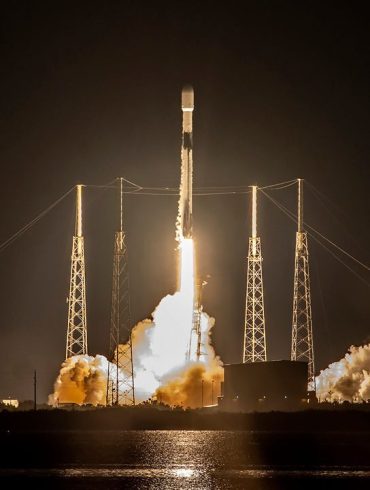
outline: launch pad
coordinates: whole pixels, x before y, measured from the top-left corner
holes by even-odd
[[[131,329],[127,254],[123,224],[123,178],[119,179],[120,225],[115,234],[110,341],[110,359],[114,367],[107,363],[105,403],[119,405],[135,405],[135,388],[139,385],[144,397],[148,398],[166,383],[164,375],[185,364],[184,375],[193,362],[200,363],[210,371],[216,367],[222,369],[210,342],[209,331],[212,325],[208,316],[203,313],[201,294],[202,287],[205,283],[197,274],[193,228],[193,129],[194,91],[191,86],[185,86],[181,93],[182,127],[181,154],[181,173],[176,228],[180,265],[179,285],[176,296],[160,304],[153,314],[152,324],[161,327],[151,332],[159,332],[147,352],[143,353],[138,365],[149,362],[152,377],[148,380],[145,368],[139,375],[134,369],[134,359]],[[303,180],[298,178],[298,224],[295,266],[292,331],[291,360],[268,362],[265,319],[261,240],[257,228],[257,195],[267,187],[249,186],[252,204],[251,223],[251,234],[249,239],[243,349],[242,364],[225,365],[224,395],[221,399],[220,408],[227,410],[283,410],[296,408],[308,397],[307,391],[314,393],[315,381],[310,284],[307,237],[303,221]],[[84,247],[82,231],[82,185],[77,185],[76,228],[73,245],[71,272],[66,360],[77,355],[87,355],[87,337]],[[173,395],[167,403],[177,403],[178,393],[172,386]],[[180,319],[176,319],[176,336],[173,329],[175,313]],[[138,190],[143,188],[127,180]],[[182,400],[181,403],[190,403],[194,405],[194,401]],[[213,390],[213,377],[208,375]],[[202,407],[204,381],[202,377]]]

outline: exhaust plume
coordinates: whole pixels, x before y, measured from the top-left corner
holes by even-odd
[[[205,382],[214,377],[214,389],[219,391],[220,381],[223,375],[222,363],[215,353],[211,343],[211,330],[214,324],[214,319],[208,316],[205,312],[201,312],[201,326],[203,342],[203,353],[202,359],[198,364],[193,358],[189,359],[187,355],[191,332],[192,319],[187,310],[193,305],[189,306],[187,296],[180,291],[162,299],[152,316],[151,320],[147,319],[137,324],[132,331],[133,356],[136,399],[140,402],[156,396],[158,400],[169,405],[196,406],[201,406],[199,386],[193,388],[197,393],[197,397],[191,395],[190,381],[195,379],[202,375]],[[173,395],[169,395],[171,390],[175,390]],[[185,390],[183,394],[179,394],[181,390]]]
[[[354,346],[350,347],[344,358],[331,364],[316,377],[316,392],[320,401],[339,402],[343,401],[358,402],[366,401],[370,399],[370,344],[358,347]]]

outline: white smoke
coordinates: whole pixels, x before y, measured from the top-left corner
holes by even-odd
[[[141,321],[133,328],[132,335],[135,393],[135,400],[140,403],[156,396],[160,401],[171,405],[200,406],[200,383],[203,379],[205,392],[210,393],[212,382],[215,399],[219,392],[223,373],[222,364],[211,344],[211,330],[214,324],[214,319],[208,316],[205,312],[201,312],[202,355],[199,364],[187,356],[192,324],[188,313],[189,301],[186,293],[180,291],[163,298],[153,313],[152,318]],[[72,356],[63,362],[57,379],[54,385],[54,393],[49,396],[49,404],[54,406],[65,403],[105,405],[107,394],[108,366],[110,383],[116,384],[116,365],[111,363],[103,355],[89,356]],[[118,375],[124,377],[120,370]]]
[[[343,401],[358,402],[370,400],[370,344],[358,347],[352,345],[344,358],[331,364],[316,377],[316,392],[320,401],[340,402]]]
[[[169,295],[162,299],[152,316],[152,320],[144,320],[135,326],[132,333],[133,353],[133,360],[135,376],[135,395],[138,402],[143,401],[152,397],[159,388],[174,380],[179,378],[190,368],[197,364],[194,360],[187,358],[187,354],[192,326],[184,309],[187,305],[187,300],[179,291],[173,295]],[[205,371],[212,370],[217,366],[221,366],[221,361],[217,357],[211,344],[210,334],[215,321],[203,311],[201,317],[201,327],[203,343],[202,348],[203,354],[199,363]]]

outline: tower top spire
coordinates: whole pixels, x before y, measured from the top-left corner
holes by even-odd
[[[257,186],[255,185],[253,186],[252,187],[252,238],[256,238],[257,236]]]
[[[120,230],[118,231],[122,232],[123,230],[123,177],[121,177],[119,178],[120,186]]]
[[[299,178],[298,179],[298,232],[301,233],[303,232],[303,179]]]
[[[80,237],[82,236],[82,187],[84,187],[80,184],[76,186],[76,215],[75,232],[75,236]]]

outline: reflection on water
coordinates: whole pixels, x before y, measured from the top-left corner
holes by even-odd
[[[180,469],[176,469],[172,470],[173,475],[179,478],[188,478],[197,476],[200,473],[195,470],[190,468],[178,468]]]
[[[81,468],[30,470],[0,470],[0,482],[4,480],[11,482],[13,486],[22,483],[28,482],[37,483],[37,488],[49,488],[50,484],[58,483],[58,488],[69,490],[105,489],[109,490],[128,489],[145,489],[152,490],[173,489],[206,490],[218,489],[222,490],[235,489],[262,490],[284,490],[310,487],[314,484],[314,489],[346,489],[369,488],[370,474],[369,470],[325,469],[310,471],[298,470],[246,469],[222,470],[186,468],[136,468]]]
[[[253,490],[302,488],[302,484],[315,485],[315,489],[370,488],[369,434],[283,434],[240,431],[114,431],[108,432],[80,432],[29,434],[11,434],[6,441],[1,439],[2,446],[7,448],[0,468],[0,486],[37,483],[38,488],[55,488],[55,482],[59,488],[71,490],[100,489],[178,489],[211,490],[244,489]]]

